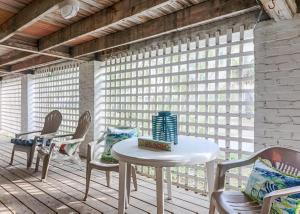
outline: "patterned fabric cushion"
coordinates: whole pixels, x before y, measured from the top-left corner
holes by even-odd
[[[104,151],[101,156],[101,160],[105,162],[113,163],[117,163],[118,161],[112,157],[111,153],[111,149],[114,144],[121,141],[129,138],[136,137],[138,136],[138,132],[137,128],[121,128],[123,127],[117,128],[111,128],[111,127],[107,129],[107,135],[105,141],[105,146]]]
[[[12,139],[11,138],[11,143],[18,145],[28,146],[32,146],[34,141],[33,139],[28,139],[30,140],[25,139],[21,139],[16,138]],[[45,141],[41,138],[37,140],[37,145],[42,145],[43,143],[48,146],[50,145],[51,141],[50,139],[47,139],[46,142],[42,142]]]
[[[15,144],[16,145],[31,146],[33,145],[33,140],[31,139],[27,140],[23,139],[11,139],[11,143]]]
[[[75,143],[71,144],[62,144],[60,147],[59,152],[63,154],[72,155],[73,155],[77,148],[79,144],[78,143]]]
[[[247,184],[246,188],[244,192],[251,198],[261,204],[263,203],[263,199],[265,195],[271,192],[276,190],[283,189],[300,185],[300,177],[292,176],[283,173],[272,167],[271,163],[267,160],[258,159],[255,163]],[[272,206],[271,213],[274,214],[292,214],[300,212],[300,194],[295,194],[276,199]]]

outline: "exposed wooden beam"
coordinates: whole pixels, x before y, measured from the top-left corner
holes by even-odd
[[[56,57],[63,59],[70,60],[82,61],[84,60],[76,59],[75,59],[70,55],[69,50],[57,50],[55,49],[51,50],[39,51],[37,46],[30,45],[26,44],[21,43],[23,42],[11,41],[9,40],[2,43],[0,43],[0,47],[11,49],[19,51],[26,52],[23,56],[27,58],[27,57],[31,57],[27,54],[30,53],[34,56],[37,55],[42,55]],[[20,54],[20,61],[22,58],[22,54],[21,56]]]
[[[22,9],[12,17],[2,24],[1,23],[0,30],[0,42],[2,42],[13,36],[16,32],[24,28],[33,23],[48,12],[58,8],[58,4],[64,1],[65,0],[33,0],[32,2]]]
[[[37,57],[29,59],[13,65],[11,66],[10,67],[10,72],[14,73],[37,68],[53,64],[59,63],[65,61],[64,59],[61,59],[49,56],[37,56]]]
[[[72,56],[75,58],[105,50],[123,45],[132,43],[144,40],[190,27],[233,16],[249,11],[260,8],[257,4],[256,0],[209,0],[178,11],[174,13],[157,18],[133,27],[126,30],[114,33],[76,46],[72,48]]]
[[[49,49],[73,40],[79,37],[92,33],[96,31],[100,31],[104,29],[120,23],[127,20],[131,19],[144,13],[152,9],[160,7],[169,3],[172,0],[141,0],[123,0],[119,2],[90,16],[81,20],[62,29],[49,35],[44,37],[39,40],[39,50],[44,50]]]
[[[9,74],[11,72],[9,71],[4,69],[0,69],[0,74]]]
[[[260,0],[265,10],[271,18],[272,18],[276,21],[292,19],[295,13],[297,13],[298,8],[297,7],[297,2],[294,0],[279,0],[275,1],[269,0]]]
[[[6,58],[1,57],[0,60],[0,66],[5,66],[20,62],[21,61],[37,56],[39,55],[37,54],[33,54],[29,52],[20,52],[16,53],[12,52],[7,56],[4,57]]]

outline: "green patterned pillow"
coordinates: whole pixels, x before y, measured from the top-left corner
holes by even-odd
[[[283,173],[272,167],[271,163],[266,160],[258,159],[255,163],[247,184],[246,188],[244,192],[251,198],[261,204],[263,203],[263,199],[265,195],[271,192],[276,190],[283,189],[296,186],[300,186],[300,177],[292,176]],[[272,206],[271,211],[272,214],[294,214],[300,212],[300,194],[291,195],[282,197],[275,200]]]
[[[124,127],[116,128],[109,127],[107,130],[107,133],[105,141],[105,146],[104,151],[101,156],[101,160],[104,162],[113,163],[118,163],[118,160],[114,159],[111,154],[111,149],[114,144],[121,141],[129,138],[136,137],[138,136],[138,132],[137,128],[128,128]]]

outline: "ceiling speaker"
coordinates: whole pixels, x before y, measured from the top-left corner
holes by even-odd
[[[79,4],[78,0],[65,0],[63,4],[61,4],[60,9],[61,16],[65,19],[69,19],[75,17],[77,14],[80,8],[80,4]]]

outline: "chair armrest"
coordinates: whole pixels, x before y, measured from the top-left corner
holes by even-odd
[[[19,138],[20,136],[27,135],[35,133],[39,133],[42,131],[40,130],[36,130],[38,131],[33,131],[29,132],[21,133],[15,135],[16,138]]]
[[[85,138],[80,138],[76,139],[67,140],[59,142],[56,143],[62,145],[63,144],[67,145],[70,144],[79,143],[83,141],[84,141]]]
[[[273,202],[275,199],[284,196],[291,195],[295,194],[300,193],[300,186],[294,186],[296,187],[292,187],[284,189],[277,190],[270,193],[266,195],[265,196],[263,202],[262,209],[261,213],[263,214],[265,213],[269,213],[270,210]]]
[[[94,148],[97,142],[98,141],[93,141],[89,143],[88,143],[87,158],[87,165],[93,158],[93,154]]]
[[[56,135],[52,138],[61,138],[70,137],[74,135],[75,134],[65,134],[63,135]]]
[[[87,159],[87,163],[88,163],[92,160],[94,159],[94,149],[96,145],[101,143],[101,142],[105,140],[106,134],[106,133],[105,131],[97,141],[93,141],[88,144]]]
[[[107,134],[105,131],[101,136],[96,142],[98,143],[96,144],[100,143],[105,140]]]
[[[37,135],[34,137],[49,139],[53,139],[55,137],[56,133],[49,133],[41,135]]]
[[[249,165],[255,162],[259,156],[263,151],[260,151],[248,157],[248,158],[240,160],[228,161],[223,162],[218,164],[217,167],[215,181],[214,187],[214,191],[216,191],[224,189],[225,183],[225,175],[228,170],[239,167]]]

